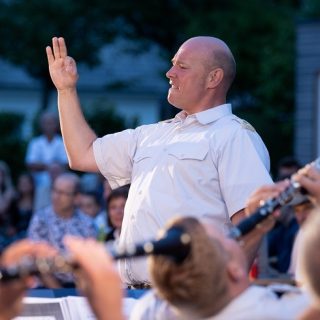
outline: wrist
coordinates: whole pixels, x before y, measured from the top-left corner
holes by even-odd
[[[64,95],[73,94],[77,92],[76,86],[72,86],[74,87],[69,87],[61,89],[57,89],[59,95]]]

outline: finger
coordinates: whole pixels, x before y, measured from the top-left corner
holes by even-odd
[[[59,37],[61,38],[58,38],[58,40],[60,51],[60,56],[61,58],[65,58],[67,55],[67,50],[64,38],[63,37]]]
[[[309,178],[313,180],[318,181],[320,182],[320,174],[319,170],[314,167],[315,166],[310,166],[306,172],[306,174]]]
[[[52,50],[50,46],[47,46],[46,49],[46,51],[48,62],[49,65],[53,63],[55,61]]]
[[[33,247],[33,251],[32,254],[37,257],[52,257],[58,254],[59,253],[58,250],[47,243],[43,242],[38,242],[40,243],[35,243]]]
[[[55,59],[59,59],[61,57],[59,44],[58,39],[59,38],[55,37],[52,40],[52,45],[54,57]]]
[[[246,205],[246,214],[250,213],[259,207],[265,204],[266,201],[273,198],[277,197],[280,193],[280,191],[278,190],[269,190],[267,191],[259,192],[256,194],[255,194],[248,199]]]
[[[81,268],[85,270],[90,273],[99,267],[108,268],[110,267],[113,268],[112,259],[107,253],[103,245],[95,240],[91,239],[80,239],[73,237],[68,236],[64,238],[64,242],[66,246],[72,254],[74,259],[80,264]],[[83,249],[86,248],[86,250]]]
[[[261,200],[265,200],[269,199],[278,195],[286,189],[290,183],[290,181],[289,180],[285,180],[272,185],[266,185],[259,188],[254,192],[252,194],[248,199],[247,203],[253,203],[258,202]]]
[[[16,242],[9,246],[4,252],[2,256],[1,263],[4,265],[6,265],[18,262],[22,257],[31,253],[33,249],[33,242],[32,242],[28,240],[22,240],[17,242]]]
[[[303,175],[299,176],[298,176],[294,179],[297,181],[312,195],[318,194],[319,193],[320,183],[310,179],[310,178]]]

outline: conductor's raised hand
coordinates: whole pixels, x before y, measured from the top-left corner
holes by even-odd
[[[57,90],[75,89],[76,83],[78,79],[78,76],[76,64],[73,58],[69,57],[67,54],[67,50],[64,38],[60,37],[54,37],[52,40],[52,48],[49,46],[46,47],[46,51],[48,60],[50,76]]]

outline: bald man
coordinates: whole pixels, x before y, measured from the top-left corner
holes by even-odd
[[[231,105],[226,103],[226,95],[235,77],[236,67],[234,57],[226,44],[218,38],[201,36],[190,39],[183,43],[172,60],[172,66],[166,75],[169,81],[168,101],[174,106],[181,110],[173,119],[124,131],[98,138],[88,125],[82,112],[76,89],[78,75],[75,61],[67,55],[67,49],[63,38],[53,38],[52,47],[46,47],[51,78],[58,91],[58,105],[62,132],[71,168],[82,171],[100,171],[114,188],[131,183],[131,187],[126,205],[119,245],[125,246],[152,238],[156,235],[157,231],[165,225],[166,221],[176,215],[191,215],[205,221],[216,225],[225,233],[231,225],[240,221],[244,215],[245,202],[251,193],[260,186],[272,182],[269,173],[269,155],[264,143],[251,125],[232,114]],[[143,259],[134,261],[128,259],[119,263],[120,274],[123,282],[135,288],[142,288],[148,286],[149,282],[146,263]]]

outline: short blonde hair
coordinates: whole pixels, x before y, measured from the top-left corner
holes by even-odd
[[[226,276],[226,265],[227,255],[219,241],[208,236],[205,229],[197,219],[189,217],[185,218],[178,218],[171,222],[167,227],[180,226],[191,236],[191,250],[187,258],[180,264],[175,263],[172,259],[164,256],[153,256],[149,258],[149,268],[152,280],[156,291],[160,297],[179,309],[185,311],[198,317],[209,317],[218,312],[227,304],[228,296],[228,286]]]

